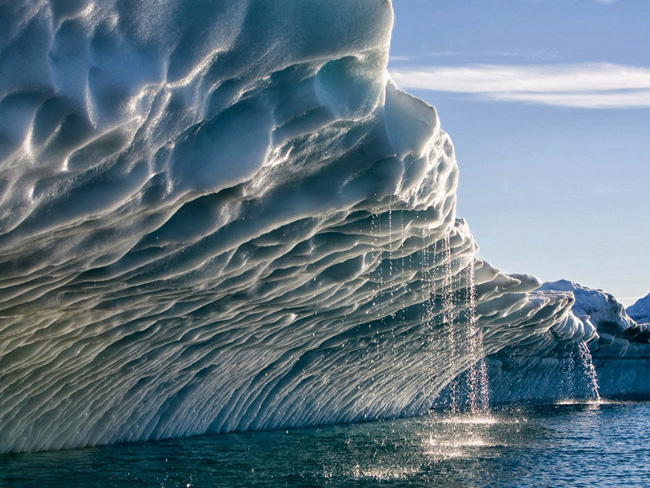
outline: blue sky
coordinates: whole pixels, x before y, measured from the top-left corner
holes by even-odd
[[[650,291],[650,29],[650,2],[646,0],[393,0],[395,17],[389,69],[398,85],[436,107],[443,127],[452,137],[460,170],[458,216],[466,218],[481,248],[480,255],[504,271],[533,273],[544,280],[570,279],[614,294],[627,305]]]

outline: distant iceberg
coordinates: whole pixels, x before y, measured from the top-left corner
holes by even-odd
[[[414,414],[427,411],[443,387],[486,354],[494,355],[506,347],[550,347],[561,336],[592,338],[593,329],[571,315],[572,293],[534,290],[541,284],[531,275],[505,275],[474,256],[478,249],[465,222],[455,216],[458,171],[452,144],[432,107],[396,88],[386,72],[393,9],[388,0],[273,0],[224,2],[171,0],[132,1],[34,1],[0,2],[0,452],[64,448],[198,434],[332,423]]]
[[[627,312],[629,316],[639,323],[650,323],[650,293],[644,297],[640,299],[635,303],[631,306],[627,308]]]

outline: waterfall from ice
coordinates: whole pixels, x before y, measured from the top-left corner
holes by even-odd
[[[562,361],[561,372],[561,378],[559,388],[559,397],[561,401],[570,399],[575,397],[575,365],[576,361],[573,349],[569,351],[569,357]]]
[[[466,271],[467,323],[468,347],[473,363],[469,370],[467,375],[468,381],[468,398],[470,411],[474,414],[483,413],[487,413],[489,409],[489,386],[483,340],[483,333],[481,328],[477,326],[476,311],[475,263],[472,257]]]
[[[585,375],[587,379],[590,398],[599,403],[601,399],[599,392],[599,388],[596,371],[593,362],[591,353],[585,341],[580,341],[578,348],[578,356]]]
[[[442,312],[443,325],[448,342],[448,350],[450,361],[450,367],[452,371],[456,372],[456,350],[457,348],[454,323],[455,319],[454,305],[454,276],[452,272],[452,268],[450,242],[450,235],[446,234],[443,241],[444,276],[443,289],[443,314]],[[458,413],[459,408],[458,401],[458,385],[456,381],[451,381],[450,388],[449,404],[452,415]]]

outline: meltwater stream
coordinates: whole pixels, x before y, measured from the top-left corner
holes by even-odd
[[[578,487],[609,486],[647,486],[650,478],[650,452],[644,444],[650,436],[650,403],[616,402],[576,403],[498,410],[489,415],[435,415],[413,419],[249,433],[237,433],[153,442],[27,454],[0,455],[0,486],[40,488],[67,486],[122,487],[305,486],[336,486],[529,487],[567,486]]]

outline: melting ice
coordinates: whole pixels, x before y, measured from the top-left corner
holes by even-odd
[[[51,449],[219,432],[329,423],[414,414],[428,410],[441,388],[488,353],[543,342],[553,328],[572,320],[570,294],[535,290],[540,282],[528,275],[507,276],[475,257],[477,247],[465,222],[454,215],[458,172],[451,140],[442,129],[434,109],[393,85],[386,72],[392,15],[389,1],[310,0],[213,2],[209,0],[128,2],[65,1],[0,2],[0,446],[0,452]],[[469,321],[464,279],[469,272],[475,283]]]

